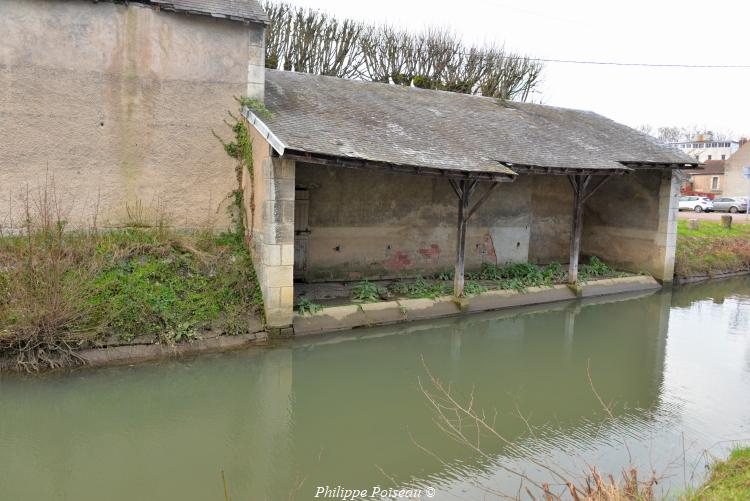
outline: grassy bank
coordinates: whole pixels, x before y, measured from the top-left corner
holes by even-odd
[[[750,269],[750,225],[744,224],[736,224],[730,229],[723,228],[719,222],[700,221],[698,230],[689,230],[687,221],[681,220],[678,223],[678,233],[675,263],[675,275],[685,277],[702,274],[711,274],[730,271],[741,271]]]
[[[727,460],[717,462],[712,466],[709,479],[699,488],[683,497],[687,501],[719,501],[737,501],[750,499],[750,448],[740,448],[734,450]]]
[[[261,301],[250,256],[241,239],[232,234],[215,235],[211,233],[186,234],[159,228],[134,228],[103,232],[66,232],[50,228],[25,235],[0,238],[0,357],[10,359],[20,369],[32,370],[57,367],[75,362],[77,350],[111,340],[175,343],[191,339],[208,330],[228,335],[246,333],[251,318],[259,314]]]

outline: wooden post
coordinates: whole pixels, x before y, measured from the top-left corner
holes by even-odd
[[[568,284],[575,284],[577,280],[580,250],[580,243],[582,228],[582,216],[583,210],[582,205],[578,199],[578,195],[576,195],[572,226],[572,230],[570,246],[570,258],[568,278]]]
[[[568,284],[575,284],[577,280],[578,269],[580,249],[580,244],[582,228],[583,206],[581,192],[581,188],[580,176],[575,176],[574,182],[574,208],[573,213],[570,246],[570,253],[568,279]]]
[[[464,292],[465,256],[465,252],[467,225],[468,221],[471,217],[489,196],[498,183],[493,183],[471,209],[469,209],[469,203],[471,195],[477,185],[478,180],[461,180],[457,182],[451,179],[448,179],[458,199],[457,243],[456,260],[454,272],[454,297],[462,297]]]
[[[468,185],[467,181],[459,180],[457,189],[458,201],[457,243],[456,258],[454,272],[454,296],[459,297],[463,296],[464,284],[465,256],[465,245],[469,196],[467,188]]]
[[[568,284],[575,284],[577,280],[583,219],[583,211],[585,202],[612,176],[610,175],[602,176],[597,184],[588,190],[592,175],[569,175],[568,177],[574,192],[574,201],[570,247],[570,256],[568,278]]]

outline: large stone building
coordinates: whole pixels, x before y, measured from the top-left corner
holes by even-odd
[[[52,185],[56,204],[70,223],[112,225],[163,217],[174,227],[192,227],[227,222],[223,207],[236,184],[235,162],[227,156],[213,132],[221,133],[228,110],[237,109],[236,96],[265,99],[271,118],[245,110],[253,146],[253,167],[242,171],[248,234],[263,295],[269,328],[291,325],[296,280],[309,282],[410,277],[455,269],[455,294],[463,292],[463,270],[510,261],[570,263],[569,281],[575,282],[578,255],[596,255],[625,270],[648,272],[665,283],[673,279],[678,181],[673,171],[698,165],[694,158],[659,144],[653,139],[593,113],[473,96],[264,69],[263,40],[266,16],[255,0],[150,0],[124,2],[77,0],[5,0],[0,3],[0,197],[8,198],[9,218],[0,209],[0,224],[22,220],[17,201],[40,184]]]
[[[711,134],[705,134],[699,135],[691,141],[668,143],[673,147],[695,158],[703,163],[710,161],[726,160],[738,150],[740,145],[738,141],[725,140],[723,141],[714,140]]]
[[[233,163],[211,131],[224,135],[227,110],[237,111],[236,96],[263,97],[264,28],[268,18],[255,0],[163,0],[121,2],[81,0],[1,0],[0,9],[0,225],[18,224],[22,217],[19,207],[28,187],[33,198],[42,184],[53,190],[66,219],[71,223],[90,224],[96,215],[99,225],[117,225],[127,220],[164,218],[176,226],[227,225],[227,194],[237,186]]]
[[[527,261],[538,263],[577,261],[579,250],[572,245],[577,239],[582,255],[595,255],[625,270],[650,273],[662,282],[672,281],[679,185],[675,170],[697,166],[695,159],[659,144],[656,140],[594,113],[466,95],[297,73],[266,70],[265,103],[271,118],[263,118],[246,109],[254,149],[253,175],[246,173],[244,182],[249,224],[269,325],[291,324],[295,281],[330,281],[409,277],[451,270],[460,254],[467,269],[476,269],[486,262]]]

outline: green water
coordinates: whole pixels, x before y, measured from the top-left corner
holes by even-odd
[[[587,462],[614,474],[630,463],[666,476],[659,488],[677,490],[701,480],[707,456],[725,454],[731,440],[750,439],[750,279],[735,279],[632,298],[602,299],[593,303],[574,302],[512,313],[502,312],[404,326],[359,330],[349,334],[296,341],[278,347],[130,367],[120,367],[32,377],[4,376],[0,379],[0,500],[223,500],[222,470],[233,500],[313,499],[317,486],[369,489],[397,485],[435,488],[435,499],[492,499],[487,490],[516,493],[520,479],[507,469],[522,471],[534,480],[549,480],[550,473],[534,464],[536,460],[578,476]],[[473,390],[475,406],[484,410],[510,445],[482,436],[480,453],[450,438],[440,429],[418,381],[430,389],[422,361],[462,399]],[[600,398],[613,407],[610,419],[592,389],[588,371]]]

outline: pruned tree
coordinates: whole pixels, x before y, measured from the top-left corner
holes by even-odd
[[[446,28],[429,28],[417,34],[387,25],[365,24],[350,20],[340,20],[324,12],[292,6],[286,3],[266,2],[265,7],[271,23],[266,32],[266,67],[358,79],[470,94],[478,94],[505,99],[527,100],[538,87],[543,66],[539,61],[508,52],[503,48],[466,46],[458,35]]]

